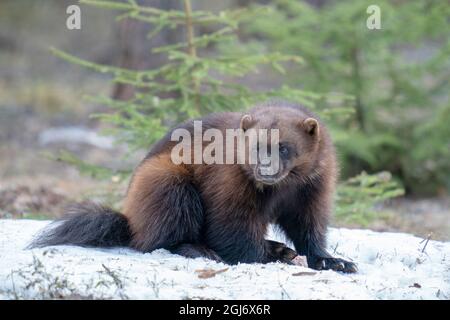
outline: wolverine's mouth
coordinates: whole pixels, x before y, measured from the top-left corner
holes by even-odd
[[[265,185],[274,185],[280,182],[283,179],[271,178],[263,178],[255,177],[255,179],[256,181]]]
[[[267,175],[261,174],[260,167],[259,166],[255,167],[254,172],[253,171],[255,181],[266,185],[274,185],[280,183],[286,177],[288,173],[284,173],[272,175]]]

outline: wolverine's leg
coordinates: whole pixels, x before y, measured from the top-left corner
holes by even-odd
[[[274,262],[279,261],[284,263],[293,264],[292,260],[298,255],[297,252],[286,246],[286,244],[270,240],[266,240],[267,256],[267,261],[270,262]]]
[[[178,245],[170,249],[171,252],[177,254],[190,258],[206,257],[206,258],[220,262],[224,262],[222,258],[213,250],[209,248],[204,245],[198,244],[193,244],[183,243],[185,244]],[[293,264],[292,260],[297,256],[298,256],[297,252],[291,249],[282,243],[270,240],[266,240],[266,247],[267,255],[265,260],[260,262],[277,262],[277,261],[289,264]]]
[[[124,214],[128,219],[132,235],[131,246],[141,251],[149,252],[159,248],[169,249],[184,243],[200,243],[200,230],[202,226],[204,217],[203,208],[200,196],[192,181],[191,174],[187,168],[182,165],[176,165],[171,161],[170,156],[163,154],[146,159],[136,170],[130,185],[125,203]]]
[[[352,273],[357,271],[357,266],[353,263],[339,258],[335,258],[328,253],[326,249],[326,234],[331,200],[327,198],[328,193],[321,192],[321,186],[316,184],[316,185],[305,186],[302,190],[299,190],[296,198],[296,202],[287,204],[282,208],[282,212],[277,222],[285,232],[289,239],[293,242],[297,252],[301,255],[306,255],[309,267],[320,270],[325,269],[331,269],[337,271],[342,271],[348,273]]]
[[[223,262],[223,261],[217,254],[217,253],[203,245],[199,244],[193,244],[185,243],[172,247],[174,248],[170,248],[170,252],[177,254],[190,258],[194,258],[205,257],[209,259],[214,260],[218,262]]]

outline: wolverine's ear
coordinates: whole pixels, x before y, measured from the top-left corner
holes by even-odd
[[[240,128],[244,130],[245,132],[254,122],[252,118],[249,114],[244,114],[240,121]]]
[[[309,135],[314,136],[319,136],[319,124],[317,120],[313,118],[308,118],[303,121],[303,127]]]

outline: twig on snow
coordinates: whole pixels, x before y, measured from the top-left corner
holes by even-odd
[[[422,240],[420,243],[424,243],[422,242],[426,241],[423,248],[422,248],[421,252],[424,253],[429,241],[431,238],[433,234],[434,233],[430,232],[427,237],[427,238]]]

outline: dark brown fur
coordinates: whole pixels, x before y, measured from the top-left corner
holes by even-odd
[[[332,207],[337,174],[335,150],[325,126],[307,109],[284,102],[276,101],[257,106],[248,113],[250,117],[243,119],[244,113],[213,114],[203,118],[203,129],[216,128],[222,131],[233,128],[247,128],[263,129],[278,128],[280,132],[280,142],[288,146],[289,156],[284,159],[282,177],[276,184],[266,184],[255,178],[254,167],[246,164],[221,165],[217,164],[175,165],[170,158],[171,149],[177,142],[170,141],[170,132],[156,144],[135,171],[127,193],[123,214],[126,218],[131,232],[131,247],[146,253],[158,248],[164,248],[189,257],[202,256],[232,264],[241,263],[264,263],[279,260],[289,262],[296,253],[283,244],[265,239],[268,226],[272,222],[282,229],[293,243],[297,253],[306,256],[311,267],[318,269],[331,269],[348,272],[356,272],[354,263],[331,257],[325,249],[327,224]],[[190,121],[180,126],[192,132],[194,122]]]

